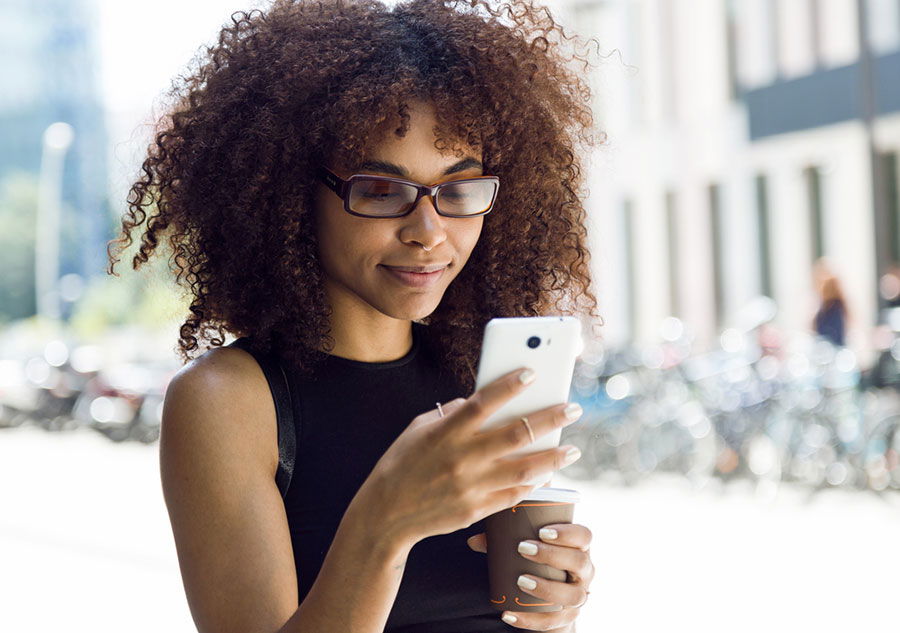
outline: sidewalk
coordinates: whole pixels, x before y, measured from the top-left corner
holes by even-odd
[[[896,589],[900,580],[900,493],[879,498],[868,493],[829,491],[811,497],[801,488],[782,488],[773,501],[758,499],[745,484],[693,492],[679,480],[660,477],[633,489],[573,481],[558,474],[552,484],[582,490],[584,502],[576,509],[575,520],[593,529],[592,558],[597,569],[591,597],[578,621],[578,633],[679,631],[704,632],[818,632],[893,630],[897,627]],[[0,631],[7,633],[81,632],[193,633],[158,477],[157,445],[115,444],[88,430],[53,434],[27,427],[0,431],[0,619]]]

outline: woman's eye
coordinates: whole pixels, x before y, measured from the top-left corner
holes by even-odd
[[[391,197],[394,197],[398,194],[388,193],[367,193],[363,195],[368,198],[377,199],[383,199]]]

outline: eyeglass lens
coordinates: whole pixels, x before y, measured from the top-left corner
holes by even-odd
[[[402,214],[409,210],[416,198],[417,190],[412,186],[396,182],[372,180],[358,180],[353,182],[349,196],[350,209],[355,212],[373,216]],[[437,196],[436,205],[442,213],[457,215],[470,215],[482,213],[489,207],[494,194],[495,184],[491,181],[469,181],[471,182],[449,183],[440,189]]]

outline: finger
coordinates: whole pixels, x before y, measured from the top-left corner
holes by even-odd
[[[559,570],[568,572],[570,577],[588,587],[593,577],[594,571],[589,553],[576,548],[549,544],[534,540],[524,540],[517,545],[518,553],[524,558],[539,563],[545,564]]]
[[[460,407],[465,403],[466,399],[467,398],[459,397],[445,403],[441,405],[445,416],[450,413],[451,413]]]
[[[416,423],[419,425],[433,423],[441,419],[445,418],[448,414],[457,409],[465,402],[465,398],[457,398],[455,399],[441,404],[441,410],[440,410],[436,407],[417,416]],[[443,416],[440,414],[442,409],[443,413]]]
[[[510,625],[521,629],[535,631],[568,632],[572,623],[576,620],[580,613],[580,608],[564,608],[558,611],[550,612],[526,612],[509,610],[502,613],[501,618]]]
[[[562,428],[576,421],[583,412],[579,403],[561,403],[535,412],[527,416],[528,426],[523,423],[520,416],[499,428],[477,433],[475,441],[468,452],[469,456],[478,461],[505,456],[530,445],[533,441],[528,429],[532,431],[535,440],[554,431]],[[566,415],[567,408],[572,415]]]
[[[439,419],[445,418],[461,407],[465,403],[466,399],[461,397],[459,397],[442,404],[440,410],[436,407],[434,410]]]
[[[462,405],[447,416],[447,429],[449,433],[461,434],[467,438],[471,437],[473,431],[477,430],[486,419],[516,395],[528,388],[528,384],[524,384],[519,377],[527,367],[521,367],[500,377],[484,386],[468,397]]]
[[[472,536],[467,539],[467,543],[471,549],[478,552],[485,553],[487,552],[487,543],[486,534],[483,532]]]
[[[571,523],[563,524],[549,524],[542,527],[539,531],[540,539],[544,542],[579,549],[583,551],[588,551],[592,540],[592,532],[587,526]]]
[[[565,445],[528,454],[524,456],[511,456],[494,459],[490,469],[482,473],[480,480],[483,485],[493,489],[520,486],[529,486],[529,482],[543,478],[569,465],[580,458],[581,454],[579,449],[573,445]],[[470,463],[482,466],[489,461],[474,459],[467,455],[471,459]],[[540,486],[531,485],[531,490],[526,490],[521,494],[528,495]],[[472,470],[478,466],[471,466]]]
[[[580,613],[580,609],[565,609],[555,612],[528,612],[504,611],[501,617],[511,626],[530,631],[545,631],[549,633],[573,633],[571,626]]]
[[[522,592],[541,599],[564,607],[564,611],[574,607],[582,606],[588,596],[586,587],[581,583],[573,583],[546,579],[532,574],[522,574],[517,579],[517,585]]]

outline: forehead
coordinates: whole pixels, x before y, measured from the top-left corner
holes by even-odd
[[[445,126],[440,127],[433,104],[429,102],[412,100],[405,103],[408,120],[404,122],[397,111],[371,128],[363,143],[358,148],[336,147],[330,163],[348,175],[352,173],[369,173],[393,176],[423,183],[436,182],[443,177],[468,170],[470,175],[483,174],[482,147],[469,145]]]
[[[386,156],[415,155],[424,160],[435,161],[455,161],[454,149],[458,149],[466,155],[480,160],[481,155],[477,148],[471,146],[457,138],[443,140],[452,146],[439,150],[440,145],[437,133],[439,125],[433,104],[422,102],[413,102],[408,105],[407,113],[409,117],[404,135],[400,136],[398,132],[402,126],[399,117],[390,117],[374,129],[370,137],[368,157],[382,158]]]

